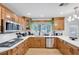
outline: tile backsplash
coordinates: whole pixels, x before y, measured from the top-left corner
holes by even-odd
[[[10,40],[17,37],[16,34],[17,33],[7,33],[5,34],[0,34],[0,43]]]

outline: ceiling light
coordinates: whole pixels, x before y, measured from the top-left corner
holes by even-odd
[[[31,13],[29,11],[26,15],[27,17],[31,17]]]
[[[8,15],[5,17],[10,18],[10,16]]]
[[[71,19],[71,16],[68,18]]]
[[[44,15],[40,15],[40,17],[46,17]]]
[[[72,18],[71,20],[74,21],[76,19]]]
[[[63,13],[64,12],[60,12],[61,16]]]
[[[79,19],[78,12],[79,14],[79,10],[76,10],[79,8],[77,7],[74,8],[75,13],[73,15],[69,16],[68,21],[71,22],[69,21],[74,21],[75,19]]]
[[[76,18],[77,18],[77,17],[76,13],[75,15],[72,16]]]
[[[71,16],[69,16],[67,20],[70,22],[72,21],[71,18]]]
[[[28,16],[32,14],[30,13],[29,11],[27,14]]]
[[[79,20],[79,17],[77,17],[78,18]]]

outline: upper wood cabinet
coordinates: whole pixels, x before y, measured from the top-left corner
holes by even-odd
[[[4,27],[4,25],[1,26],[1,22],[3,19],[3,24],[5,22],[6,18],[11,21],[18,23],[21,25],[23,30],[26,30],[26,27],[29,23],[29,19],[31,18],[22,16],[16,16],[16,14],[11,10],[4,5],[2,4],[0,4],[0,32],[5,29],[3,29]]]
[[[64,30],[64,17],[57,17],[55,18],[54,19],[54,30]]]
[[[0,7],[0,33],[1,31],[1,5]]]
[[[2,14],[1,12],[2,17],[3,21],[5,19],[6,11],[6,10],[3,6],[1,9]]]
[[[19,20],[17,15],[13,14],[13,17],[12,17],[16,23],[19,23]]]
[[[12,14],[9,10],[6,9],[6,16],[5,17],[10,19],[8,20],[14,21],[14,19],[12,19],[13,15]]]

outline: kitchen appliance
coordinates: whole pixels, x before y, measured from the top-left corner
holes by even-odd
[[[54,38],[52,37],[46,37],[46,48],[53,48],[54,42]]]
[[[19,30],[20,30],[20,24],[17,23],[9,20],[6,20],[4,23],[4,27],[3,25],[4,29],[4,32],[13,32]]]
[[[15,38],[13,39],[12,39],[8,41],[1,43],[0,42],[0,47],[10,47],[16,44],[22,40],[24,39],[19,38]]]

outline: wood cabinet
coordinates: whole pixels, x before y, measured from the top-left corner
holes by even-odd
[[[3,6],[1,9],[2,14],[1,12],[1,17],[4,21],[4,18],[5,20],[6,10]]]
[[[58,38],[54,38],[54,48],[60,49],[58,50],[65,55],[79,55],[79,48],[74,46],[71,44],[70,44],[67,42]]]
[[[60,49],[61,52],[66,55],[71,55],[72,54],[72,50],[70,46],[67,45],[63,42],[61,42]]]
[[[28,39],[26,40],[14,48],[4,52],[1,52],[0,55],[23,55],[27,52],[29,48],[28,43]]]
[[[0,33],[1,31],[1,5],[0,7]]]
[[[3,51],[5,52],[0,53],[0,55],[8,55],[8,51]]]
[[[43,37],[30,37],[29,40],[29,47],[32,48],[45,48],[45,38]]]
[[[35,37],[34,40],[34,47],[37,48],[45,48],[45,38],[43,37]]]
[[[16,16],[16,14],[11,10],[4,5],[2,4],[0,4],[0,33],[1,31],[4,32],[3,29],[4,31],[3,27],[4,29],[4,25],[1,26],[1,19],[3,19],[3,23],[6,19],[7,17],[8,19],[8,20],[18,23],[22,26],[22,30],[25,31],[26,30],[26,26],[27,26],[29,22],[27,20],[31,19],[28,17]]]
[[[57,17],[55,18],[54,18],[53,22],[54,20],[54,30],[64,30],[64,17]]]
[[[40,39],[40,48],[45,48],[46,44],[46,40],[45,37],[38,38]]]
[[[73,49],[71,51],[73,55],[79,55],[79,48],[69,43],[65,44],[69,46]]]

